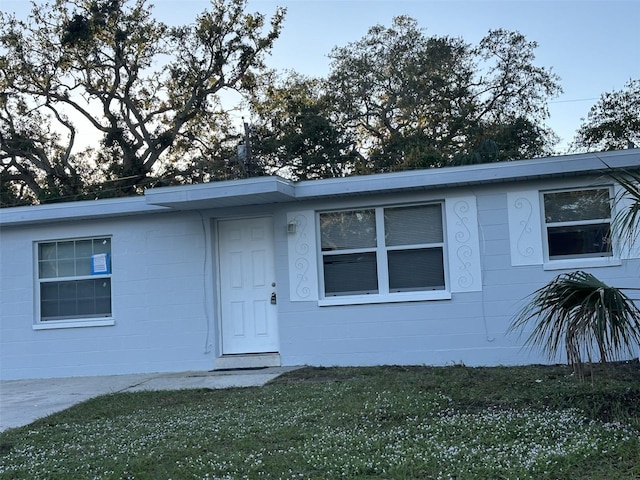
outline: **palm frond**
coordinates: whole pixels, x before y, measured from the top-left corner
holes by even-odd
[[[636,171],[624,171],[620,172],[609,167],[608,175],[619,184],[622,188],[614,200],[617,212],[612,223],[612,229],[614,238],[623,248],[630,249],[640,240],[640,172]]]
[[[632,354],[636,345],[640,344],[640,311],[633,301],[620,289],[609,286],[590,274],[582,271],[577,271],[558,276],[548,284],[532,293],[531,299],[519,313],[509,329],[525,331],[532,321],[536,320],[535,326],[524,343],[528,347],[541,349],[553,361],[564,348],[569,363],[580,372],[585,361],[591,362],[597,356],[602,363],[619,357],[623,353]]]

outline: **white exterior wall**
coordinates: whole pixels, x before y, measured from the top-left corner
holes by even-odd
[[[456,209],[447,207],[446,220],[449,288],[455,289],[451,299],[426,301],[318,307],[317,301],[304,301],[290,302],[280,307],[281,332],[288,332],[281,340],[281,355],[283,364],[341,365],[412,364],[441,365],[463,363],[469,365],[523,363],[522,354],[511,338],[506,338],[504,331],[517,307],[514,302],[504,298],[504,288],[509,287],[508,281],[501,287],[488,287],[487,282],[507,280],[493,273],[502,264],[508,265],[509,250],[504,195],[475,196],[466,190],[448,195],[444,192],[409,197],[411,201],[445,200],[445,205],[458,204],[458,198],[475,199],[471,216],[481,226],[475,225],[476,245],[469,264],[473,266],[473,288],[469,288],[464,280],[470,278],[466,275],[456,277],[462,255],[455,253],[459,246],[453,233],[459,228],[460,216],[450,214]],[[393,204],[399,199],[391,197],[387,199],[375,199],[379,205]],[[487,271],[475,273],[477,262]],[[371,200],[360,200],[360,206],[367,206]],[[464,240],[469,235],[461,234],[457,237]],[[324,205],[316,208],[336,208]]]
[[[450,300],[335,306],[318,306],[317,300],[306,301],[293,295],[299,284],[292,289],[292,301],[280,304],[281,354],[283,364],[337,365],[414,364],[442,365],[463,364],[472,366],[483,365],[511,365],[550,362],[543,354],[522,347],[527,334],[507,333],[509,326],[529,295],[562,273],[573,271],[578,268],[552,269],[545,268],[541,252],[544,239],[540,224],[532,224],[533,237],[526,240],[535,243],[534,260],[525,264],[521,256],[513,255],[522,239],[510,233],[509,200],[515,188],[513,183],[441,193],[446,202],[462,195],[476,197],[480,261],[482,272],[482,284],[478,291],[454,291]],[[636,259],[621,261],[619,266],[584,268],[609,285],[621,287],[640,287],[640,260]],[[568,182],[518,184],[516,189],[539,190],[590,185],[585,179]],[[336,207],[332,202],[319,205],[308,205],[289,214],[289,218],[303,212]],[[377,205],[393,204],[400,197],[376,198]],[[372,200],[350,200],[346,208],[352,205],[367,206]],[[534,202],[533,221],[540,222],[539,202]],[[447,247],[449,257],[453,257],[455,245],[450,234]],[[457,218],[447,215],[446,228],[450,232]],[[306,269],[305,276],[313,279],[319,266]],[[431,193],[422,197],[425,202],[438,198],[438,193]],[[455,269],[455,263],[449,260],[449,269]],[[281,247],[291,249],[291,241]],[[293,272],[289,278],[299,279]],[[449,286],[455,289],[455,285],[450,281]]]
[[[548,362],[543,356],[522,349],[523,339],[506,331],[529,294],[566,270],[546,270],[541,252],[544,232],[534,223],[526,239],[521,237],[524,217],[514,203],[521,198],[530,199],[533,220],[541,221],[537,190],[591,185],[587,179],[528,183],[524,182],[465,188],[275,204],[202,211],[142,214],[133,216],[3,228],[0,232],[0,379],[8,379],[180,371],[212,369],[219,352],[216,274],[215,219],[271,215],[274,221],[280,355],[282,365],[326,365],[431,364],[504,365]],[[425,202],[445,201],[445,238],[450,299],[388,303],[320,306],[316,212],[323,210]],[[34,330],[36,274],[34,242],[111,235],[112,239],[112,286],[113,326]],[[640,287],[640,262],[637,252],[616,265],[585,269],[612,286]],[[287,233],[287,224],[299,221],[296,234]]]
[[[0,233],[0,270],[2,274],[1,296],[0,379],[11,379],[116,374],[146,372],[201,370],[211,369],[213,364],[213,317],[209,311],[211,295],[205,300],[205,292],[211,288],[211,268],[204,265],[206,246],[202,221],[196,212],[171,214],[160,214],[99,220],[68,222],[29,227],[5,228]],[[111,326],[34,330],[36,275],[34,242],[112,235],[112,312],[115,325]]]

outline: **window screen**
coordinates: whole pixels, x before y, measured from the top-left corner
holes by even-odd
[[[378,293],[376,253],[361,253],[359,254],[335,255],[328,255],[324,257],[325,294],[330,296],[334,295],[357,294],[367,294]]]
[[[577,258],[611,256],[613,254],[610,240],[611,234],[611,192],[609,188],[587,189],[544,193],[544,212],[548,252],[549,259]]]
[[[111,317],[111,278],[104,279],[94,279],[58,282],[48,282],[40,284],[41,308],[41,321],[53,320],[93,317]]]
[[[320,215],[321,231],[321,245],[323,251],[367,248],[376,246],[376,231],[375,210],[358,210],[356,211],[348,211],[324,213]]]
[[[545,219],[547,223],[552,223],[576,221],[583,221],[599,219],[607,219],[611,217],[610,196],[609,189],[592,189],[588,190],[580,190],[548,193],[544,195]]]
[[[404,250],[392,251],[388,252],[389,276],[389,287],[391,292],[410,291],[441,289],[445,287],[444,275],[443,252],[441,247],[436,248]]]
[[[442,204],[433,204],[386,207],[323,213],[319,214],[325,296],[375,294],[386,295],[400,292],[445,289],[445,284]]]
[[[395,208],[387,208],[384,210],[385,232],[385,242],[387,246],[434,243],[441,243],[443,240],[442,217],[442,210],[440,205],[424,205],[422,206]]]
[[[111,267],[110,262],[111,240],[108,236],[98,238],[69,240],[41,243],[37,245],[40,321],[48,321],[84,318],[110,317],[112,313],[111,290]],[[106,256],[107,268],[99,274],[95,274],[92,265],[97,255],[103,260]]]

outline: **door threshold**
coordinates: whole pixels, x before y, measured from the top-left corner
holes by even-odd
[[[281,366],[280,353],[258,353],[256,354],[241,354],[223,355],[215,359],[213,370],[243,369],[247,369],[269,367],[277,367]]]

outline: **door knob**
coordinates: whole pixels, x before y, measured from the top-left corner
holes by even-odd
[[[271,294],[270,303],[274,305],[278,302],[277,301],[276,292],[274,292]]]

